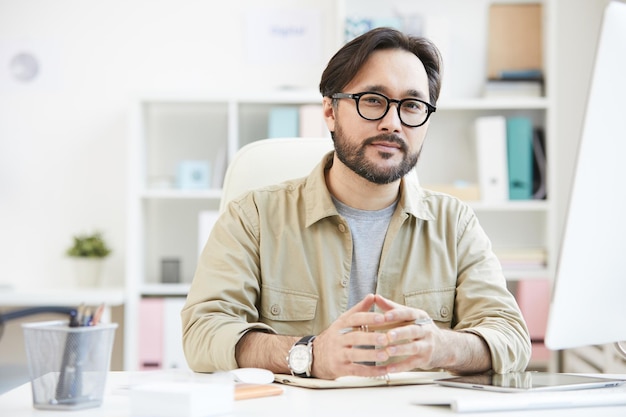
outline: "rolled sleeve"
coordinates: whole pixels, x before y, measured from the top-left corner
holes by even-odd
[[[458,246],[459,262],[455,314],[457,321],[454,329],[473,333],[480,336],[487,344],[491,354],[492,370],[497,373],[503,373],[515,371],[523,371],[529,363],[531,351],[531,344],[528,329],[515,299],[506,286],[506,282],[499,261],[491,249],[491,244],[474,215],[469,215],[466,227],[462,229]]]

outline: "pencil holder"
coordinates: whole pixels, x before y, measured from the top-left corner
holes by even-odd
[[[111,353],[117,324],[99,324],[94,326],[70,327],[67,321],[48,321],[50,322],[28,323],[22,325],[24,334],[26,353],[31,383],[34,409],[80,409],[97,407],[101,405],[107,376],[110,366]]]

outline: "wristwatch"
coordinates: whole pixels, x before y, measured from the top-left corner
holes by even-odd
[[[287,359],[289,368],[291,371],[292,375],[300,377],[311,377],[311,372],[313,360],[313,341],[316,336],[310,335],[302,338],[292,346],[292,347],[289,351]]]

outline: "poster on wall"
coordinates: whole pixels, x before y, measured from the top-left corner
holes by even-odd
[[[245,13],[245,58],[247,63],[253,65],[271,65],[282,64],[287,65],[296,64],[303,65],[318,64],[321,58],[322,40],[321,28],[322,20],[320,11],[314,10],[295,10],[267,9],[263,8],[251,10]]]

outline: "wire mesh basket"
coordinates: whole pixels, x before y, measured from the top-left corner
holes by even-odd
[[[26,323],[22,325],[23,329],[34,407],[38,409],[77,409],[97,407],[101,405],[109,366],[116,327],[116,323],[79,327],[70,327],[67,321],[49,321],[36,323]]]

